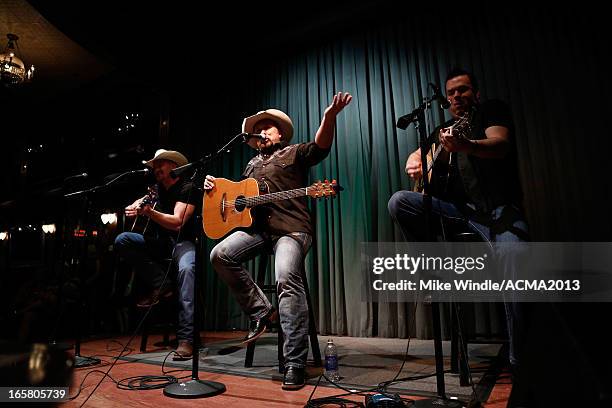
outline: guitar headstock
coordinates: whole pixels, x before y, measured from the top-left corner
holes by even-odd
[[[158,201],[159,193],[158,185],[156,183],[155,185],[148,187],[148,190],[141,204],[141,206],[154,204]]]
[[[453,131],[453,135],[458,138],[468,139],[472,131],[472,123],[475,111],[475,107],[472,107],[464,113],[461,117],[459,117],[452,127]]]
[[[331,181],[327,180],[321,181],[317,181],[307,188],[307,195],[313,198],[331,197],[333,198],[336,196],[337,192],[342,190],[342,187],[340,187],[335,179]]]

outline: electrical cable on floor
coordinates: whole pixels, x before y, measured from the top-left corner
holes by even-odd
[[[70,401],[71,401],[77,398],[80,394],[82,390],[83,383],[84,383],[87,377],[93,373],[99,373],[104,374],[102,378],[107,377],[109,377],[114,383],[118,383],[117,382],[113,377],[101,370],[96,369],[89,372],[85,375],[80,384],[77,391],[76,395],[66,398]]]
[[[157,375],[146,375],[142,376],[129,377],[121,380],[117,383],[117,388],[123,390],[150,390],[163,388],[179,381],[176,377],[169,375],[155,376]]]
[[[344,408],[345,407],[356,407],[360,408],[365,407],[363,403],[351,401],[340,397],[351,395],[363,395],[366,391],[354,391],[348,390],[338,384],[335,383],[329,380],[324,374],[320,375],[314,388],[311,393],[307,402],[304,408],[311,408],[334,405]],[[320,383],[322,378],[324,378],[333,385],[344,390],[348,391],[347,393],[314,399],[311,399]]]
[[[114,360],[108,369],[105,374],[111,377],[108,375],[116,363],[123,355],[129,345],[136,336],[138,332],[140,332],[141,327],[151,311],[154,305],[155,304],[151,304],[147,309],[143,317],[140,321],[130,338],[118,356],[114,358]],[[79,408],[82,408],[89,399],[95,392],[99,388],[104,378],[103,376],[96,385],[91,393],[87,397],[80,405]],[[167,273],[169,272],[170,266],[168,267]],[[78,393],[80,393],[80,388]],[[165,277],[164,280],[165,283]]]
[[[410,337],[409,335],[402,364],[392,380],[379,383],[376,387],[362,391],[354,391],[346,388],[328,379],[324,374],[320,376],[305,406],[306,408],[330,405],[336,405],[342,407],[364,407],[364,403],[359,403],[341,398],[340,397],[351,395],[368,395],[373,392],[381,394],[387,395],[386,389],[391,383],[402,381],[425,378],[435,375],[436,374],[430,374],[423,376],[402,378],[398,380],[399,376],[403,370],[408,358],[410,342]],[[348,393],[313,399],[312,398],[322,378],[324,378],[333,385],[347,392]],[[412,323],[415,319],[416,311],[416,301],[413,308],[413,313],[410,315],[413,319],[409,323],[408,330],[412,327]],[[411,402],[413,400],[401,398],[406,402]],[[346,404],[353,404],[351,405],[344,405]]]
[[[170,375],[170,373],[182,371],[187,371],[184,369],[180,369],[165,371],[164,367],[167,360],[170,355],[177,354],[175,351],[170,351],[165,357],[162,363],[162,375],[153,375],[135,376],[122,379],[117,384],[117,388],[124,390],[147,390],[163,388],[171,384],[179,382],[178,380],[190,377],[191,375],[181,377],[177,377],[173,375]]]
[[[177,372],[190,371],[190,369],[186,369],[184,368],[166,371],[164,369],[166,361],[169,356],[173,354],[178,354],[174,351],[173,351],[168,354],[167,354],[162,363],[161,370],[163,375],[168,375],[172,373]],[[179,377],[176,379],[182,379],[191,377],[191,373],[185,376]]]
[[[120,341],[113,339],[112,339],[108,341],[106,345],[106,351],[113,352],[117,352],[115,351],[122,350],[124,346],[125,347]],[[117,343],[122,348],[118,349],[113,349],[109,347],[111,343]],[[126,355],[128,355],[135,350],[133,349],[128,347],[127,350],[128,350],[128,354]]]
[[[348,389],[330,380],[323,374],[319,378],[305,406],[306,408],[315,407],[319,407],[331,405],[336,405],[342,407],[346,406],[350,407],[354,406],[361,407],[365,406],[361,403],[357,402],[342,398],[343,397],[355,395],[364,396],[372,395],[374,393],[389,395],[384,393],[379,392],[379,388],[378,386],[368,389],[360,391]],[[322,378],[325,378],[328,382],[336,387],[346,391],[345,393],[314,399],[312,398]],[[406,398],[400,398],[405,402],[410,403],[414,402],[413,400]],[[353,404],[351,405],[342,405],[344,404]]]
[[[410,336],[409,336],[402,364],[393,379],[379,383],[376,387],[362,391],[352,391],[337,384],[331,381],[324,375],[320,376],[305,406],[306,407],[317,407],[324,406],[328,404],[342,407],[359,406],[364,406],[353,401],[342,399],[341,397],[352,395],[365,395],[374,392],[384,395],[393,396],[386,390],[390,385],[394,383],[419,380],[436,376],[436,372],[427,374],[398,378],[407,362],[410,343]],[[312,398],[322,378],[325,378],[328,382],[341,389],[348,393],[313,399]],[[475,387],[472,379],[471,372],[468,366],[468,372],[473,393],[475,395]],[[417,305],[415,301],[412,315],[411,316],[413,322],[415,319]],[[415,402],[408,398],[401,398],[402,401],[409,404]],[[460,334],[460,341],[463,345],[463,338]],[[408,328],[411,328],[412,322],[410,322]],[[448,370],[444,370],[445,373],[451,372]],[[349,403],[354,405],[341,405]]]

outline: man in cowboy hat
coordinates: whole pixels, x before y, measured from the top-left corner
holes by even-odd
[[[152,159],[143,163],[153,169],[157,184],[159,198],[157,204],[153,205],[145,202],[144,196],[125,208],[126,217],[143,216],[150,218],[148,230],[153,226],[153,231],[145,236],[135,232],[124,232],[115,239],[115,247],[128,263],[134,267],[138,278],[148,286],[148,294],[138,302],[138,307],[148,307],[158,302],[160,298],[169,297],[173,292],[167,281],[162,288],[166,271],[158,262],[170,256],[178,271],[177,279],[180,307],[177,333],[178,345],[173,360],[191,359],[193,350],[192,342],[193,334],[193,310],[194,306],[193,293],[195,266],[195,227],[189,221],[202,197],[191,183],[179,178],[173,178],[170,173],[174,168],[188,163],[187,158],[179,152],[158,149]]]
[[[300,272],[312,239],[312,227],[306,197],[297,199],[287,200],[258,207],[255,213],[255,223],[252,229],[234,232],[217,245],[211,252],[210,257],[215,270],[228,285],[242,308],[251,318],[250,330],[244,341],[249,343],[265,332],[276,315],[269,301],[241,263],[254,257],[269,244],[275,253],[275,274],[277,285],[280,321],[284,336],[283,351],[285,362],[283,389],[300,389],[305,383],[305,368],[308,351],[308,315],[306,298]],[[261,189],[275,192],[304,187],[308,180],[309,168],[323,160],[329,153],[333,140],[337,114],[349,104],[352,98],[350,94],[341,92],[334,96],[331,104],[326,108],[314,142],[295,144],[289,144],[293,134],[293,125],[290,117],[278,109],[269,109],[243,119],[242,132],[259,134],[263,137],[249,139],[249,145],[258,150],[258,154],[247,165],[242,176],[258,179]],[[214,188],[215,178],[207,175],[203,189],[208,190]]]

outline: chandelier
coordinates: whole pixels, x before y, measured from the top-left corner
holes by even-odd
[[[4,51],[0,55],[0,82],[7,86],[17,85],[24,82],[28,82],[32,79],[35,69],[33,65],[26,71],[25,64],[17,55],[19,48],[17,42],[18,36],[14,34],[7,34],[8,43]]]

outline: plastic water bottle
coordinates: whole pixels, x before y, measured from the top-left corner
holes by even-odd
[[[333,342],[334,341],[330,338],[327,343],[327,345],[324,352],[325,356],[325,375],[330,381],[335,382],[339,380],[340,376],[338,370],[338,360],[337,349]]]

